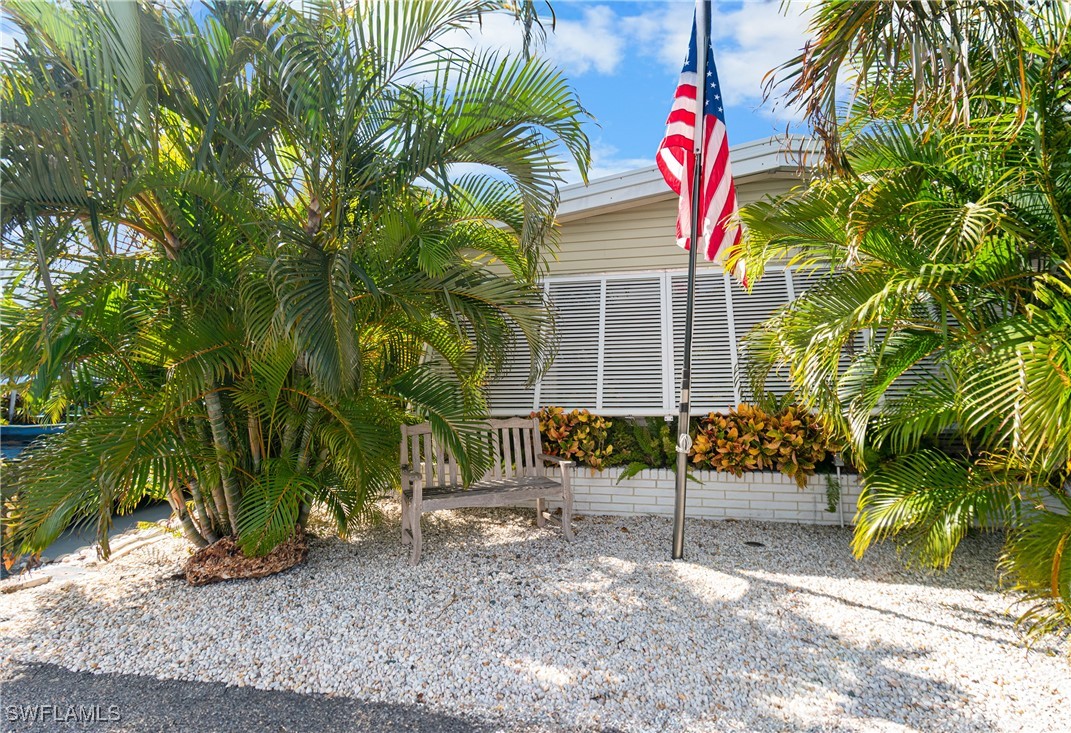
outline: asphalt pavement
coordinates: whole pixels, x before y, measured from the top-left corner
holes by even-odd
[[[394,732],[447,733],[488,733],[549,730],[524,724],[516,727],[434,712],[418,704],[393,704],[366,702],[348,698],[231,687],[221,684],[167,680],[133,675],[75,672],[50,664],[9,662],[0,669],[2,692],[0,727],[3,731],[49,731],[226,733],[385,733]]]

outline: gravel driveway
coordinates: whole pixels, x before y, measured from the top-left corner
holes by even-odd
[[[172,539],[135,551],[95,572],[0,598],[0,657],[85,671],[135,674],[170,680],[213,683],[209,700],[221,719],[236,720],[259,697],[224,685],[346,698],[434,716],[407,730],[463,730],[451,724],[547,730],[700,731],[1066,731],[1071,729],[1071,670],[1066,639],[1025,648],[1009,615],[1010,598],[995,591],[994,563],[1000,539],[988,535],[968,539],[948,573],[936,575],[903,570],[889,547],[856,562],[849,554],[850,530],[743,522],[689,522],[686,562],[669,562],[670,521],[662,518],[584,518],[577,523],[578,540],[564,544],[557,529],[533,527],[530,511],[485,510],[437,513],[425,517],[425,556],[418,568],[408,568],[394,516],[347,539],[314,541],[307,564],[269,579],[195,588],[170,579],[186,552],[184,543]]]

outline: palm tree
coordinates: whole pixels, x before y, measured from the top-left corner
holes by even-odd
[[[520,61],[451,48],[448,33],[502,6],[494,2],[397,2],[347,6],[307,2],[302,10],[251,3],[210,3],[205,16],[151,6],[102,6],[107,12],[12,3],[4,9],[27,36],[5,67],[3,179],[24,182],[2,192],[7,243],[32,277],[52,276],[54,296],[34,287],[6,304],[16,312],[6,343],[23,373],[37,373],[36,391],[62,393],[87,405],[88,416],[33,454],[19,473],[23,507],[20,535],[27,550],[46,545],[69,521],[95,519],[104,539],[113,507],[127,508],[147,494],[169,499],[194,545],[232,534],[246,553],[263,554],[296,533],[314,503],[326,507],[343,533],[395,479],[398,425],[410,416],[430,419],[442,438],[467,455],[463,471],[479,471],[482,454],[468,436],[483,410],[482,384],[503,361],[503,345],[518,330],[541,362],[552,353],[551,324],[535,281],[549,249],[564,151],[584,170],[589,156],[582,109],[561,74],[542,60]],[[144,56],[130,60],[122,42],[134,28]]]
[[[960,540],[977,524],[1009,530],[1002,566],[1010,583],[1036,601],[1024,617],[1040,632],[1071,623],[1071,396],[1071,113],[1071,22],[1066,5],[1046,2],[1030,9],[1000,4],[828,3],[816,14],[814,46],[786,66],[792,99],[804,101],[825,137],[828,169],[810,188],[743,210],[750,236],[735,254],[757,278],[771,259],[786,259],[824,274],[820,282],[751,335],[752,376],[760,385],[771,370],[786,370],[798,398],[822,414],[837,430],[866,479],[856,518],[854,549],[860,555],[875,542],[894,536],[929,566],[947,567]],[[836,106],[833,97],[838,70],[849,62],[860,72],[850,107]]]

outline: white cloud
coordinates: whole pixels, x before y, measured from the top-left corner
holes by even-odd
[[[803,46],[806,39],[810,10],[801,3],[793,3],[782,13],[780,0],[746,0],[742,4],[726,11],[722,5],[715,3],[711,26],[720,83],[728,104],[757,106],[763,101],[763,78],[769,71],[795,55]],[[684,52],[690,32],[693,7],[692,3],[670,3],[661,8],[622,19],[623,26],[637,41],[636,46],[669,69],[678,69],[683,62]],[[781,109],[769,102],[760,109],[768,116],[790,120],[798,115],[795,111]]]
[[[609,6],[593,5],[582,10],[582,18],[576,20],[558,19],[555,28],[551,31],[548,18],[543,20],[549,34],[545,54],[556,61],[568,75],[582,75],[592,71],[602,74],[611,74],[615,72],[622,58],[626,37],[622,34],[620,19]],[[496,50],[518,55],[522,47],[522,28],[511,14],[498,12],[484,15],[480,25],[448,34],[444,45],[481,50]]]
[[[589,74],[612,75],[619,72],[626,56],[639,56],[670,70],[679,70],[684,58],[694,6],[693,2],[620,3],[584,5],[578,19],[558,18],[554,32],[549,29],[546,53],[571,77]],[[799,111],[781,107],[773,100],[763,104],[763,79],[767,73],[796,54],[807,39],[807,26],[812,10],[803,2],[792,2],[783,13],[781,0],[745,0],[738,4],[713,3],[712,33],[721,85],[728,104],[755,107],[762,114],[778,122],[798,120]],[[522,41],[520,27],[510,14],[493,13],[484,16],[481,26],[451,34],[448,44],[469,48],[490,49],[519,53]]]
[[[599,5],[584,9],[582,20],[572,21],[559,19],[553,32],[548,33],[547,54],[561,64],[567,73],[579,75],[594,70],[601,74],[613,74],[622,58],[623,48],[627,39],[622,32],[620,18],[608,7]]]
[[[466,29],[453,32],[447,36],[448,40],[445,45],[455,45],[466,48],[474,48],[478,50],[495,50],[520,55],[523,43],[523,36],[521,26],[512,15],[501,12],[483,14],[479,24]]]
[[[759,106],[763,100],[763,79],[767,72],[784,62],[802,48],[807,36],[807,26],[812,11],[802,3],[791,3],[783,13],[780,0],[747,0],[729,8],[715,2],[712,30],[720,81],[729,104]],[[619,59],[622,46],[671,70],[679,69],[683,61],[690,31],[694,5],[689,2],[668,2],[654,7],[644,5],[642,12],[632,13],[618,5],[618,14],[600,13],[597,24],[591,22],[586,44],[593,49],[605,38],[613,38],[611,58]],[[760,108],[765,115],[782,120],[798,117],[796,110],[786,110],[768,102]],[[612,73],[615,68],[596,67],[602,73]],[[567,58],[555,54],[561,63],[567,63]]]
[[[649,158],[633,158],[620,156],[620,151],[617,147],[597,140],[592,145],[592,163],[589,172],[589,179],[600,178],[634,170],[642,167],[654,165],[654,150]]]
[[[719,78],[728,104],[758,104],[762,102],[764,81],[766,74],[798,53],[806,41],[810,13],[798,4],[788,5],[787,14],[780,12],[780,3],[776,0],[764,0],[760,2],[750,2],[729,13],[716,13],[712,21],[712,33],[717,56]],[[776,106],[770,101],[760,108],[765,114],[781,119],[792,119],[800,117],[798,111]]]
[[[669,69],[678,71],[683,63],[689,39],[694,8],[694,3],[684,2],[669,2],[655,9],[622,18],[622,28],[634,42],[636,50],[642,55],[653,58]]]

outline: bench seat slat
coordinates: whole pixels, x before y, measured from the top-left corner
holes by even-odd
[[[422,504],[425,511],[432,511],[438,509],[454,509],[458,508],[511,506],[524,501],[539,499],[543,498],[558,499],[562,498],[560,491],[549,490],[545,487],[517,487],[506,491],[496,490],[480,491],[446,492],[433,497],[424,498]]]

